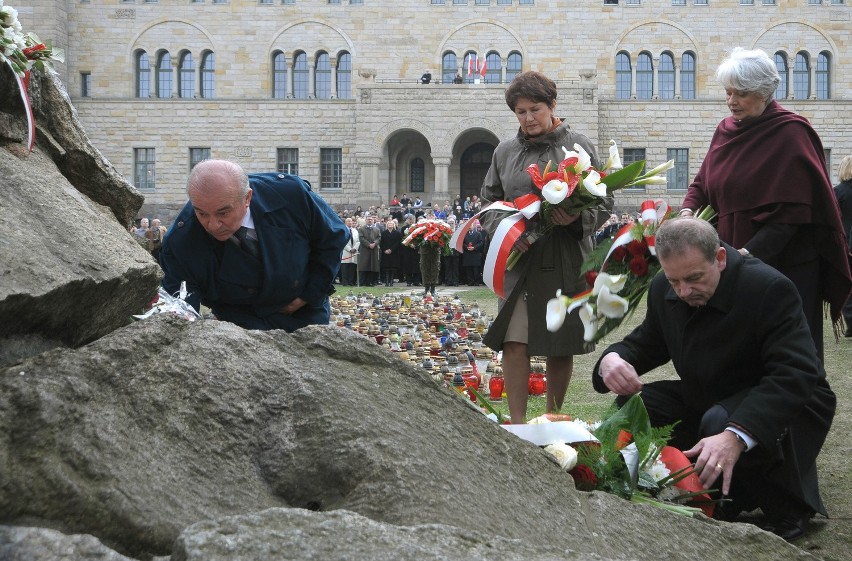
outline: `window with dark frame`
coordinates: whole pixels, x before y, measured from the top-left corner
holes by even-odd
[[[637,161],[641,161],[646,160],[646,148],[623,148],[623,153],[622,162],[625,167]],[[643,185],[626,188],[625,190],[637,192],[644,192],[647,188]],[[642,171],[647,171],[647,164],[646,169]]]
[[[134,185],[137,190],[144,191],[151,191],[155,189],[155,148],[134,148]]]
[[[337,90],[337,97],[340,99],[352,99],[352,58],[350,53],[346,52],[340,52],[337,58],[337,70],[336,74]]]
[[[80,72],[81,84],[81,97],[91,97],[91,72]]]
[[[689,184],[689,173],[688,164],[689,150],[686,148],[667,149],[666,160],[674,160],[674,167],[667,171],[667,185],[666,187],[668,191],[676,191],[686,190]]]
[[[190,171],[200,162],[211,158],[211,149],[208,147],[201,147],[197,148],[189,148],[189,167]]]
[[[320,148],[320,189],[342,189],[342,148]]]
[[[424,162],[421,158],[417,157],[411,160],[410,167],[409,188],[410,192],[420,193],[425,192],[425,167]]]
[[[283,173],[294,175],[298,175],[299,169],[298,158],[299,152],[298,148],[277,148],[277,171]]]

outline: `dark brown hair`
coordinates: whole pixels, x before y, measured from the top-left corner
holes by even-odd
[[[556,100],[557,96],[557,91],[555,83],[543,74],[536,71],[530,71],[519,74],[515,77],[510,84],[505,93],[506,103],[513,112],[519,99],[524,98],[528,99],[534,102],[542,102],[552,107]]]

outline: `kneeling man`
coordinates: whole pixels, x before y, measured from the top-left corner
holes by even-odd
[[[639,392],[655,427],[677,422],[671,443],[695,460],[695,470],[705,488],[717,488],[732,501],[719,510],[719,518],[733,521],[740,512],[760,507],[768,521],[769,530],[789,541],[802,536],[813,513],[827,514],[819,493],[815,460],[825,440],[835,412],[836,401],[814,347],[796,288],[786,277],[756,258],[741,256],[734,248],[721,243],[714,228],[702,220],[686,218],[666,221],[656,235],[656,250],[663,272],[654,279],[648,292],[646,317],[640,325],[622,341],[607,348],[595,368],[593,381],[596,391],[617,393],[619,402]],[[642,384],[640,376],[671,360],[679,378]]]

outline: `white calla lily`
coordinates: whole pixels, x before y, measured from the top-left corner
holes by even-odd
[[[640,176],[640,179],[649,177],[654,176],[673,168],[674,166],[674,160],[672,159],[656,167],[651,170]]]
[[[559,330],[563,324],[567,313],[567,308],[568,298],[561,294],[561,290],[557,290],[556,297],[548,301],[546,308],[546,321],[548,331],[555,332]]]
[[[594,296],[598,295],[603,288],[606,288],[610,293],[615,294],[625,287],[627,279],[627,275],[611,275],[601,272],[597,276],[593,285],[592,294]]]
[[[587,302],[579,309],[579,315],[584,327],[584,340],[588,342],[593,341],[598,329],[598,325],[601,319],[597,316],[593,306]]]
[[[604,316],[608,318],[615,319],[622,318],[627,312],[629,308],[629,302],[625,299],[610,292],[609,288],[605,286],[599,291],[597,302],[597,311]]]
[[[663,185],[667,183],[667,179],[665,176],[661,176],[652,176],[638,179],[634,181],[631,185],[635,186],[648,185]]]
[[[550,203],[555,205],[561,203],[567,196],[569,189],[566,183],[558,179],[554,179],[545,184],[542,189],[542,196]]]
[[[604,169],[606,170],[611,169],[615,170],[622,169],[623,165],[618,151],[618,147],[615,141],[611,139],[609,146],[609,157],[606,165]]]
[[[587,191],[592,194],[599,197],[607,197],[607,189],[606,184],[602,183],[600,174],[596,170],[591,170],[583,180],[583,184]]]
[[[576,157],[578,160],[577,164],[572,168],[575,173],[580,173],[591,167],[591,158],[587,152],[578,144],[574,143],[574,147],[576,151],[569,151],[563,146],[562,148],[566,159],[572,157]]]

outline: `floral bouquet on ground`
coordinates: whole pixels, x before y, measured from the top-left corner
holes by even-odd
[[[601,243],[583,264],[581,271],[591,289],[570,297],[561,294],[561,290],[548,303],[546,317],[548,330],[555,332],[561,327],[567,314],[577,309],[584,326],[584,340],[591,342],[597,342],[622,324],[635,310],[645,295],[653,279],[660,269],[655,250],[655,234],[660,225],[673,214],[669,206],[661,200],[643,202],[641,209],[642,221],[625,225],[612,239]],[[716,214],[711,207],[706,207],[695,217],[706,220],[712,220]]]
[[[405,232],[406,236],[402,243],[407,246],[413,247],[418,249],[425,245],[437,247],[442,255],[449,255],[451,251],[450,240],[453,234],[453,229],[446,222],[439,220],[426,220],[412,225]]]
[[[674,425],[656,428],[651,426],[644,404],[639,396],[635,395],[620,409],[613,408],[599,424],[588,426],[598,442],[557,443],[546,446],[545,451],[574,478],[576,489],[586,491],[602,491],[617,495],[633,502],[650,504],[683,515],[691,516],[699,512],[712,516],[715,505],[709,490],[703,489],[692,464],[680,450],[667,445]]]
[[[636,161],[623,168],[615,141],[610,140],[609,157],[602,171],[592,167],[590,155],[578,144],[574,145],[575,152],[562,147],[566,158],[553,169],[549,161],[542,173],[537,164],[530,165],[527,170],[535,186],[540,190],[542,226],[535,232],[526,235],[532,243],[551,229],[553,225],[551,217],[554,208],[560,207],[570,215],[576,215],[586,209],[602,204],[615,191],[623,188],[640,186],[648,184],[666,184],[666,178],[661,174],[671,168],[675,163],[671,160],[643,174],[645,161]],[[511,270],[520,258],[521,252],[513,250],[508,259],[506,269]]]

